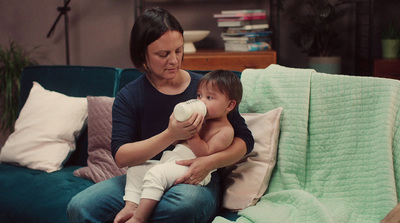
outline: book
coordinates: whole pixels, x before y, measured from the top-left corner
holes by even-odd
[[[258,42],[270,42],[271,39],[270,36],[272,32],[270,31],[262,31],[258,32],[254,32],[238,33],[222,33],[221,36],[224,41],[246,41],[247,43]]]
[[[259,19],[261,20],[236,20],[222,21],[218,21],[217,23],[218,27],[241,27],[251,25],[259,25],[261,24],[265,26],[269,24],[268,23],[267,20],[263,19]]]
[[[218,19],[229,18],[244,18],[261,17],[265,17],[267,16],[266,12],[259,12],[255,13],[242,13],[224,14],[214,14],[213,17]]]
[[[231,33],[238,32],[255,31],[257,31],[264,30],[269,28],[269,24],[249,24],[251,25],[246,25],[238,27],[229,27],[227,28],[227,32],[233,32]]]
[[[226,42],[224,43],[225,47],[225,51],[236,52],[242,52],[259,51],[272,49],[269,43],[265,42],[257,42],[253,43],[241,42]]]
[[[217,22],[226,21],[239,21],[256,20],[263,20],[261,19],[265,20],[267,19],[266,15],[250,15],[248,16],[232,17],[219,18],[218,17]]]
[[[232,37],[239,36],[269,36],[274,32],[267,30],[254,31],[236,32],[227,32],[231,29],[227,29],[226,32],[221,33],[221,36],[234,36]]]
[[[225,29],[221,34],[221,37],[224,42],[225,50],[228,51],[236,51],[243,52],[267,50],[271,49],[271,35],[272,31],[268,31],[269,26],[267,18],[266,10],[260,9],[251,9],[249,10],[246,9],[242,10],[226,10],[212,16],[217,19],[217,26]]]
[[[266,13],[266,10],[262,9],[243,9],[241,10],[223,10],[222,9],[221,14],[229,14],[246,13]]]

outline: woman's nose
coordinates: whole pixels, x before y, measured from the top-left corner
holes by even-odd
[[[176,53],[172,53],[170,54],[169,63],[175,64],[178,63],[178,55]]]

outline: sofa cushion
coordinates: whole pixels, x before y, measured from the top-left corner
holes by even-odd
[[[21,77],[20,109],[22,108],[29,94],[33,81],[36,81],[46,89],[64,94],[70,96],[81,97],[85,97],[89,95],[94,96],[107,96],[114,97],[118,90],[119,78],[121,70],[116,68],[108,67],[82,66],[63,66],[33,66],[25,68]],[[87,129],[85,129],[77,140],[76,151],[72,153],[65,166],[80,165],[85,167],[88,158],[87,147]]]
[[[51,91],[45,89],[38,83],[34,81],[30,94],[15,123],[15,131],[10,135],[0,153],[0,161],[28,167],[28,168],[52,172],[61,169],[66,159],[71,152],[75,150],[75,139],[79,134],[85,124],[87,116],[87,103],[86,98],[70,97],[60,93]]]
[[[87,97],[88,105],[88,155],[89,153],[88,162],[88,166],[83,167],[74,171],[74,176],[90,179],[97,183],[110,178],[121,175],[126,174],[126,168],[118,168],[111,154],[111,141],[112,119],[112,106],[115,98],[110,97],[92,97]]]
[[[75,177],[72,173],[77,167],[66,167],[58,171],[51,173],[4,164],[0,164],[0,216],[1,222],[21,222],[64,223],[68,222],[66,211],[67,204],[73,196],[93,184],[90,180]]]
[[[253,135],[255,142],[254,149],[237,163],[225,169],[224,187],[225,191],[223,199],[223,207],[230,210],[235,211],[241,210],[256,203],[266,191],[271,175],[276,163],[277,150],[280,128],[280,119],[282,111],[282,108],[278,108],[265,113],[246,113],[241,115],[245,118],[247,124]]]

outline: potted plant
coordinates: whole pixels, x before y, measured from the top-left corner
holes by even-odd
[[[14,131],[14,123],[17,117],[18,107],[19,103],[20,83],[20,79],[22,71],[26,66],[35,65],[38,63],[30,58],[31,53],[35,48],[31,52],[26,52],[22,47],[18,45],[14,42],[10,42],[9,48],[7,50],[4,46],[0,46],[0,103],[0,114],[2,114],[0,120],[0,129],[5,133],[8,131]]]
[[[396,42],[398,43],[395,45],[395,52],[397,56],[397,58],[400,58],[400,40]]]
[[[395,21],[396,20],[392,20],[382,31],[381,41],[382,51],[382,57],[385,59],[392,59],[397,58],[400,52],[399,46],[400,38],[400,31],[398,25]]]
[[[304,9],[303,13],[293,16],[292,20],[298,29],[292,33],[291,37],[296,45],[302,48],[303,51],[308,53],[309,57],[309,64],[310,68],[313,68],[320,72],[333,73],[340,73],[341,63],[341,57],[333,55],[334,51],[341,47],[343,42],[340,40],[339,36],[337,20],[345,15],[347,11],[347,7],[341,7],[348,1],[342,0],[304,0],[297,3],[297,7],[301,6],[303,3]],[[325,65],[319,65],[320,62],[325,63]]]

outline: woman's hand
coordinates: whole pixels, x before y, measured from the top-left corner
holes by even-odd
[[[202,115],[198,114],[193,114],[188,120],[184,121],[181,122],[176,120],[175,116],[171,113],[167,130],[169,130],[172,134],[175,141],[184,140],[190,139],[192,137],[197,133],[200,131],[204,118]]]
[[[194,159],[177,161],[175,162],[179,165],[188,166],[189,168],[184,175],[176,180],[174,184],[180,184],[180,183],[196,185],[203,181],[213,168],[209,160],[206,156],[202,157],[199,157]]]

